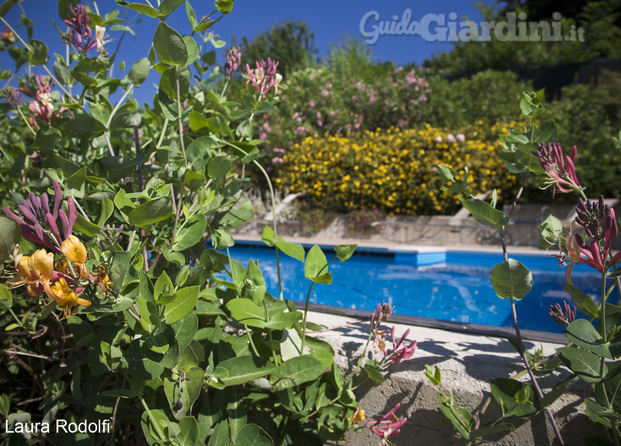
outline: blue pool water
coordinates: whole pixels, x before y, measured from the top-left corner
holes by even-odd
[[[438,250],[434,252],[416,253],[379,251],[375,252],[357,252],[344,264],[337,260],[330,265],[333,280],[331,285],[315,284],[309,302],[340,307],[373,311],[378,303],[387,302],[394,306],[394,313],[398,314],[501,327],[513,327],[509,300],[498,299],[491,286],[489,276],[492,267],[504,260],[501,253],[497,254]],[[518,321],[523,329],[562,333],[563,327],[552,320],[548,314],[550,306],[566,300],[571,304],[571,299],[563,289],[565,283],[565,268],[559,266],[557,260],[549,255],[511,255],[533,272],[534,286],[530,293],[517,303]],[[268,291],[278,297],[278,284],[274,250],[263,246],[245,245],[230,248],[230,256],[246,267],[249,260],[257,260],[265,278]],[[304,278],[303,264],[281,253],[281,271],[284,299],[304,301],[311,282]],[[587,266],[578,264],[572,274],[573,284],[597,300],[601,293],[600,276]],[[323,249],[329,261],[334,255],[334,251]]]

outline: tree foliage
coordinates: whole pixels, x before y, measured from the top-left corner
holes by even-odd
[[[233,46],[239,46],[242,53],[242,67],[247,63],[252,67],[256,61],[264,60],[269,57],[279,62],[278,71],[286,75],[294,70],[305,66],[313,62],[317,49],[314,42],[314,33],[303,20],[288,19],[278,24],[273,25],[271,29],[266,30],[256,36],[251,41],[248,37],[242,36],[240,44],[235,43],[237,38],[233,37]]]

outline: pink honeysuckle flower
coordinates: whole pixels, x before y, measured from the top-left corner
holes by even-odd
[[[554,193],[569,193],[581,188],[579,181],[576,175],[575,168],[573,160],[575,159],[577,152],[576,146],[574,146],[570,156],[565,156],[559,144],[549,142],[546,144],[539,144],[538,149],[532,153],[539,158],[540,163],[548,178],[546,187],[554,186]]]
[[[579,200],[577,208],[577,216],[575,222],[585,230],[588,239],[584,239],[581,235],[570,233],[562,249],[561,259],[567,256],[571,259],[566,275],[567,282],[572,285],[571,272],[576,263],[584,263],[604,274],[621,260],[621,251],[609,259],[611,246],[618,233],[618,226],[614,209],[606,205],[603,196],[596,202]]]
[[[465,135],[463,134],[457,134],[456,137],[458,141],[463,142],[465,141]]]
[[[57,253],[61,253],[60,247],[63,241],[71,235],[73,226],[77,218],[77,212],[75,204],[71,196],[67,201],[68,213],[61,209],[62,199],[62,192],[58,182],[54,180],[53,187],[55,192],[53,206],[52,210],[50,210],[49,199],[45,192],[39,198],[31,192],[28,199],[24,199],[18,209],[23,218],[18,216],[5,206],[3,209],[5,215],[20,224],[23,237],[32,242],[41,244]],[[59,217],[61,221],[61,226],[63,230],[64,238],[61,237],[57,221]]]
[[[72,16],[71,20],[64,20],[64,22],[70,29],[68,34],[67,43],[72,44],[79,52],[87,52],[103,43],[103,33],[101,36],[101,42],[98,42],[97,35],[93,36],[93,31],[90,26],[90,18],[87,9],[85,5],[77,5],[73,6],[70,6]]]
[[[385,320],[392,314],[393,307],[389,304],[382,302],[382,304],[377,304],[376,308],[370,319],[371,331],[376,331],[380,324]]]
[[[395,327],[393,326],[391,330],[391,335],[393,348],[385,357],[388,363],[395,364],[403,360],[411,358],[414,354],[417,343],[417,341],[413,341],[406,347],[405,342],[410,331],[410,329],[406,330],[406,331],[398,341],[395,340]]]
[[[13,87],[6,87],[3,91],[3,95],[11,107],[16,108],[20,106],[22,102],[22,98],[20,90]]]
[[[239,67],[241,63],[241,53],[238,47],[232,47],[227,54],[226,58],[226,62],[224,68],[225,78],[232,79],[235,73]]]
[[[455,143],[457,141],[454,135],[449,133],[447,136],[447,141],[450,143]]]
[[[256,69],[251,69],[247,63],[246,66],[246,73],[242,76],[248,79],[247,83],[251,83],[263,98],[265,98],[268,91],[273,88],[276,95],[278,92],[278,87],[282,79],[282,76],[276,72],[279,62],[268,58],[267,61],[256,61]]]
[[[551,305],[549,310],[549,314],[553,320],[562,325],[566,327],[575,320],[577,308],[574,305],[573,310],[568,303],[564,299],[562,308],[560,304]]]
[[[400,403],[397,403],[394,407],[377,421],[369,422],[363,421],[372,432],[380,437],[381,441],[378,445],[382,446],[390,443],[389,442],[388,438],[398,434],[400,432],[400,428],[406,423],[407,419],[406,417],[400,419],[393,413],[400,408]]]

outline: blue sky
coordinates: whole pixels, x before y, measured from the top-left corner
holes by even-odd
[[[303,19],[314,32],[319,55],[325,55],[333,44],[346,34],[362,39],[361,24],[366,14],[369,18],[362,26],[368,34],[379,21],[403,21],[405,10],[411,10],[411,21],[418,21],[428,14],[456,14],[458,20],[465,17],[477,22],[482,20],[479,11],[474,7],[474,3],[467,0],[436,0],[432,2],[416,0],[360,0],[356,1],[322,0],[313,1],[272,0],[261,2],[254,0],[236,0],[232,13],[220,21],[213,29],[228,44],[232,35],[252,37],[284,19]],[[451,50],[452,44],[447,42],[429,42],[419,36],[407,35],[383,35],[370,47],[376,61],[392,61],[398,65],[413,62],[420,64],[434,53]],[[58,19],[57,2],[51,0],[25,0],[21,5],[29,18],[36,22],[34,38],[44,41],[50,49],[50,68],[53,63],[53,52],[65,55],[65,48],[51,22],[52,17],[63,31],[67,27]],[[125,72],[137,60],[146,56],[158,21],[144,17],[143,22],[135,26],[136,37],[128,35],[123,39],[120,55],[117,61],[124,60],[126,64]],[[169,23],[182,34],[190,34],[190,30],[183,5],[171,15]],[[158,80],[153,75],[135,92],[140,102],[147,101],[156,89],[152,86]],[[130,19],[136,14],[119,6],[111,0],[98,0],[97,5],[102,16],[113,9],[118,9]],[[193,0],[191,4],[199,18],[213,11],[213,1]],[[15,6],[5,18],[11,24],[17,24],[21,13],[20,8]],[[108,32],[110,41],[105,48],[115,49],[121,32]],[[13,69],[13,63],[3,52],[0,56],[0,67]],[[21,34],[25,34],[24,28],[17,28]],[[486,0],[485,4],[491,4],[494,0]],[[130,0],[134,2],[145,2],[145,0]],[[154,5],[159,0],[150,0]]]

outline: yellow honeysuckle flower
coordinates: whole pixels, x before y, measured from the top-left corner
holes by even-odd
[[[54,270],[54,252],[47,253],[45,249],[38,249],[33,255],[28,258],[27,263],[31,275],[30,276],[32,281],[49,281],[52,277]],[[19,262],[21,264],[23,260]]]
[[[61,244],[61,251],[69,261],[75,264],[80,265],[84,265],[87,259],[87,252],[85,246],[81,243],[79,239],[73,235],[71,235]]]
[[[90,306],[92,302],[78,297],[74,290],[70,288],[66,280],[62,277],[52,285],[46,284],[45,290],[49,297],[53,299],[60,306],[65,307],[66,313],[71,310],[71,308],[79,305]]]

